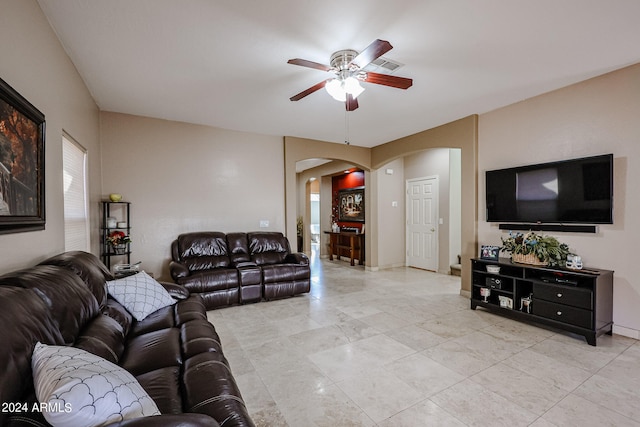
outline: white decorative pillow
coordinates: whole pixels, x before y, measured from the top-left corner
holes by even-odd
[[[172,305],[176,302],[161,284],[147,274],[143,271],[139,273],[119,279],[107,282],[108,293],[128,310],[139,322],[150,314],[162,308]]]
[[[38,342],[34,349],[31,362],[36,396],[41,405],[47,404],[42,416],[53,426],[77,427],[101,426],[119,421],[160,414],[155,403],[131,374],[122,368],[106,360],[78,348],[70,347],[45,345]]]

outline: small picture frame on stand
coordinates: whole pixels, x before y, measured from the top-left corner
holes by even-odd
[[[499,257],[500,246],[481,245],[481,249],[480,256],[483,259],[493,260],[497,261]]]

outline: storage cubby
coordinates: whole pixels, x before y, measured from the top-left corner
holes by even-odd
[[[613,271],[587,268],[575,270],[519,264],[512,263],[510,259],[502,258],[496,260],[476,258],[472,260],[472,278],[471,309],[481,307],[520,319],[548,325],[584,336],[589,344],[596,346],[596,338],[604,333],[612,334]],[[487,266],[500,268],[498,272],[487,272]],[[489,288],[489,294],[486,299],[482,294]]]

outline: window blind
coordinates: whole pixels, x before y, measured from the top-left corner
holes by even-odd
[[[63,165],[64,187],[64,219],[65,251],[76,250],[89,251],[89,229],[87,195],[86,162],[87,155],[85,149],[67,137],[63,136]]]

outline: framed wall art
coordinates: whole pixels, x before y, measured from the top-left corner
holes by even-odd
[[[364,222],[365,220],[365,210],[364,187],[358,187],[356,188],[346,189],[338,191],[338,201],[339,221]]]
[[[45,116],[3,80],[0,78],[0,234],[39,230],[45,229],[44,169]]]

